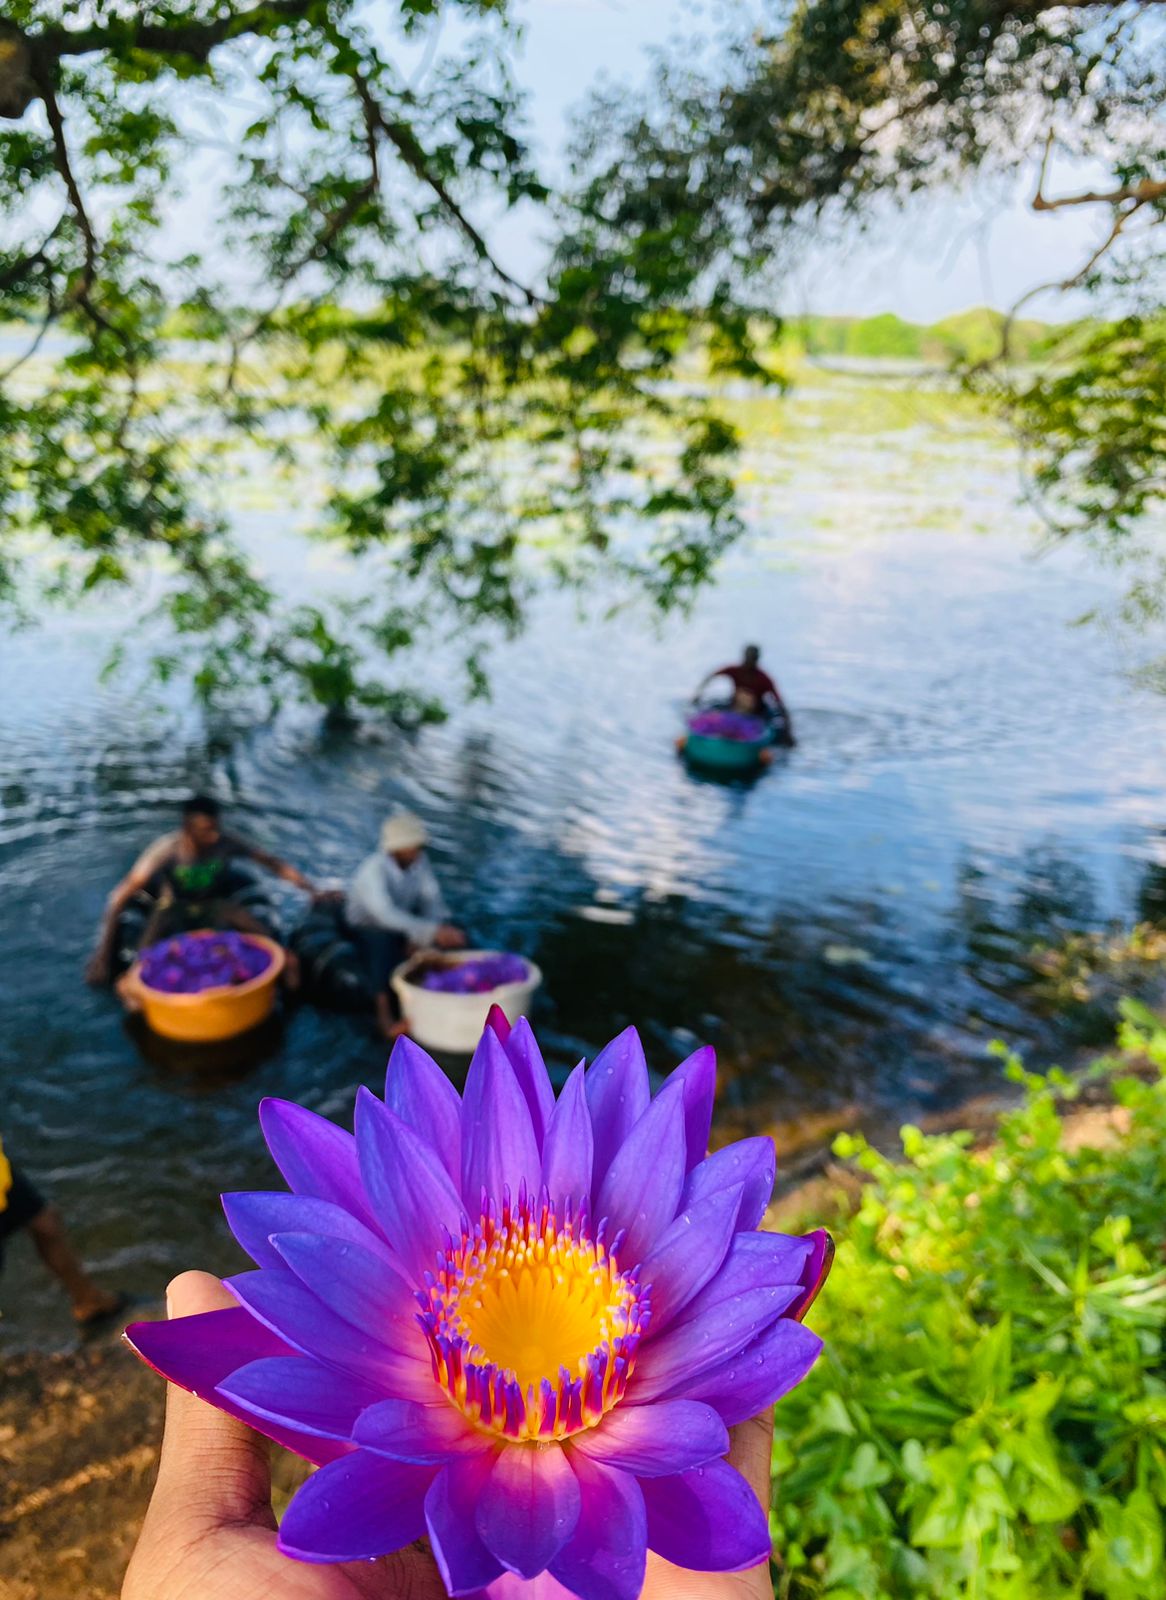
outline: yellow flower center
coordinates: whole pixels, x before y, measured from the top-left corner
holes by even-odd
[[[425,1322],[437,1379],[455,1405],[477,1426],[513,1439],[561,1438],[595,1424],[622,1396],[633,1366],[647,1304],[633,1275],[623,1273],[602,1239],[569,1215],[561,1223],[549,1204],[533,1209],[522,1200],[516,1210],[505,1204],[500,1218],[492,1205],[474,1231],[451,1243],[429,1292]]]

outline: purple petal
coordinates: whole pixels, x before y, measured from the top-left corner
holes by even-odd
[[[635,1124],[647,1109],[650,1098],[648,1073],[642,1045],[635,1029],[629,1027],[603,1048],[586,1074],[587,1097],[594,1134],[593,1193],[602,1181],[613,1159]]]
[[[315,1234],[293,1233],[273,1235],[273,1244],[283,1262],[329,1310],[388,1348],[421,1357],[427,1348],[418,1324],[419,1306],[410,1287],[394,1269],[384,1252],[373,1253],[345,1240],[329,1239]]]
[[[463,1103],[462,1191],[469,1215],[477,1217],[482,1193],[500,1204],[507,1186],[516,1200],[523,1180],[531,1197],[537,1197],[540,1181],[541,1161],[527,1102],[506,1053],[492,1029],[486,1029],[469,1067]]]
[[[762,1284],[782,1284],[803,1285],[808,1260],[812,1247],[809,1240],[791,1236],[761,1232],[739,1232],[734,1236],[720,1270],[684,1310],[686,1319],[702,1313],[712,1306]],[[792,1316],[795,1299],[786,1314]]]
[[[355,1422],[361,1412],[382,1399],[382,1391],[364,1381],[329,1370],[308,1357],[286,1356],[255,1360],[237,1369],[218,1385],[217,1394],[233,1403],[247,1416],[332,1439],[352,1441]]]
[[[653,1336],[659,1336],[676,1315],[709,1281],[720,1269],[732,1242],[741,1193],[738,1186],[716,1192],[680,1214],[657,1239],[641,1267],[640,1282],[650,1287],[651,1321]]]
[[[584,1064],[580,1063],[570,1075],[550,1116],[543,1154],[541,1179],[560,1218],[569,1199],[576,1214],[583,1199],[589,1204],[592,1188],[593,1136],[585,1089]]]
[[[676,1214],[684,1183],[685,1165],[684,1103],[680,1085],[663,1089],[637,1123],[610,1165],[597,1194],[595,1216],[608,1219],[611,1231],[626,1230],[626,1241],[620,1256],[622,1264],[633,1265],[641,1261]]]
[[[736,1142],[714,1153],[692,1170],[686,1183],[682,1204],[686,1208],[720,1189],[740,1183],[744,1190],[737,1226],[743,1230],[756,1228],[771,1201],[775,1176],[776,1158],[772,1138],[761,1136]]]
[[[465,1418],[442,1398],[437,1404],[425,1405],[403,1400],[378,1398],[360,1418],[352,1435],[358,1445],[401,1461],[442,1463],[457,1455],[480,1455],[489,1448],[490,1438],[473,1428]]]
[[[259,1105],[259,1117],[263,1134],[276,1165],[293,1191],[331,1201],[376,1227],[363,1188],[353,1136],[321,1116],[291,1102],[267,1097]]]
[[[259,1421],[217,1393],[218,1386],[234,1370],[256,1359],[291,1355],[290,1347],[241,1307],[232,1308],[168,1321],[142,1322],[126,1328],[124,1336],[131,1348],[165,1379],[242,1420],[312,1463],[321,1464],[347,1452],[348,1446],[278,1425]]]
[[[382,1238],[340,1205],[310,1196],[281,1191],[228,1193],[221,1196],[224,1212],[235,1239],[258,1266],[282,1268],[284,1262],[270,1242],[271,1234],[289,1232],[309,1232],[335,1239],[344,1239],[389,1254]]]
[[[432,1550],[447,1591],[454,1596],[472,1593],[491,1583],[502,1575],[502,1566],[487,1550],[475,1528],[474,1513],[485,1484],[493,1468],[493,1458],[486,1453],[475,1457],[450,1462],[433,1482],[426,1497],[425,1512]]]
[[[628,1398],[637,1406],[665,1395],[692,1396],[694,1382],[726,1361],[777,1319],[799,1293],[798,1286],[763,1286],[750,1290],[721,1303],[698,1316],[675,1324],[658,1339],[649,1338],[639,1351]]]
[[[461,1100],[451,1081],[433,1059],[410,1039],[404,1037],[397,1039],[390,1056],[386,1075],[385,1104],[436,1150],[455,1186],[459,1183],[461,1164]]]
[[[421,1331],[417,1330],[417,1352],[412,1354],[392,1350],[381,1341],[362,1332],[327,1308],[290,1270],[261,1269],[225,1280],[227,1286],[257,1319],[298,1352],[318,1358],[329,1366],[380,1386],[383,1393],[425,1401],[434,1399],[435,1389],[427,1346]]]
[[[781,1317],[766,1331],[718,1367],[695,1382],[687,1393],[715,1408],[727,1426],[731,1427],[763,1412],[804,1379],[822,1350],[822,1341],[815,1333],[787,1317]]]
[[[710,1405],[687,1400],[669,1400],[646,1406],[622,1405],[610,1412],[598,1425],[575,1436],[570,1442],[574,1450],[602,1463],[624,1469],[640,1477],[656,1477],[676,1474],[728,1454],[730,1443],[724,1422]]]
[[[580,1515],[580,1486],[560,1445],[521,1445],[503,1447],[475,1507],[475,1527],[485,1545],[507,1570],[529,1579],[547,1567],[574,1530]]]
[[[443,1229],[458,1238],[463,1207],[459,1195],[434,1148],[373,1095],[361,1087],[356,1103],[356,1138],[363,1182],[370,1202],[385,1231],[391,1245],[417,1283],[432,1266],[442,1242]]]
[[[544,1060],[530,1025],[525,1017],[521,1017],[514,1025],[507,1039],[503,1041],[505,1051],[527,1103],[538,1148],[542,1150],[548,1124],[555,1102],[554,1093]]]
[[[582,1600],[637,1600],[644,1584],[647,1550],[646,1515],[642,1490],[632,1475],[573,1453],[571,1463],[579,1484],[581,1503],[579,1522],[573,1534],[551,1564],[551,1574]]]
[[[726,1462],[713,1462],[676,1477],[650,1480],[642,1484],[647,1514],[647,1540],[649,1548],[673,1563],[691,1570],[726,1572],[744,1570],[767,1560],[771,1549],[767,1516],[745,1479]]]
[[[790,1309],[789,1315],[799,1321],[803,1320],[821,1289],[832,1267],[835,1253],[834,1241],[827,1231],[819,1228],[805,1237],[810,1246],[809,1257],[798,1280],[805,1288],[804,1294]]]
[[[278,1545],[284,1554],[303,1560],[321,1563],[371,1559],[395,1552],[425,1535],[424,1498],[435,1473],[435,1468],[401,1463],[359,1450],[314,1473],[291,1499],[279,1528]]]
[[[716,1089],[716,1056],[712,1046],[704,1046],[692,1054],[669,1075],[667,1084],[679,1080],[684,1083],[685,1125],[687,1155],[686,1164],[688,1171],[704,1160],[707,1154]]]

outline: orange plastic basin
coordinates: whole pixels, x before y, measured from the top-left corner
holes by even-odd
[[[133,989],[147,1023],[154,1032],[168,1038],[190,1042],[214,1042],[232,1037],[257,1026],[269,1016],[274,1007],[277,983],[285,965],[285,953],[281,946],[265,936],[249,933],[244,937],[266,950],[272,961],[266,970],[243,984],[218,986],[195,994],[174,994],[153,989],[142,980],[139,962],[135,962],[130,974]],[[215,937],[218,930],[200,930],[191,937]]]

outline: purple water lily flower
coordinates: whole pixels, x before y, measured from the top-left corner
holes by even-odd
[[[361,1089],[353,1135],[291,1103],[267,1099],[259,1112],[268,1144],[291,1192],[226,1194],[223,1201],[232,1231],[258,1268],[227,1281],[238,1308],[128,1329],[129,1342],[158,1371],[319,1466],[290,1502],[278,1534],[285,1554],[316,1563],[378,1557],[427,1536],[449,1595],[491,1600],[635,1600],[642,1588],[648,1549],[687,1569],[733,1571],[759,1564],[770,1552],[767,1512],[726,1457],[729,1427],[762,1411],[807,1375],[821,1343],[800,1321],[827,1273],[833,1249],[825,1232],[798,1238],[756,1231],[772,1192],[775,1153],[769,1138],[746,1139],[706,1157],[715,1086],[714,1052],[701,1048],[676,1069],[653,1099],[641,1041],[631,1028],[570,1076],[557,1101],[531,1028],[493,1013],[474,1057],[462,1097],[431,1058],[407,1039],[393,1047],[383,1101]]]

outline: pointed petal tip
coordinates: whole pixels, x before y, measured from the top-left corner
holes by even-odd
[[[800,1279],[806,1291],[791,1308],[788,1315],[801,1322],[812,1306],[825,1283],[833,1266],[836,1250],[833,1238],[826,1229],[818,1229],[805,1236],[813,1242],[811,1252]]]
[[[493,1031],[501,1043],[505,1044],[509,1037],[511,1030],[511,1025],[505,1013],[499,1005],[494,1004],[490,1007],[487,1017],[485,1027]]]

